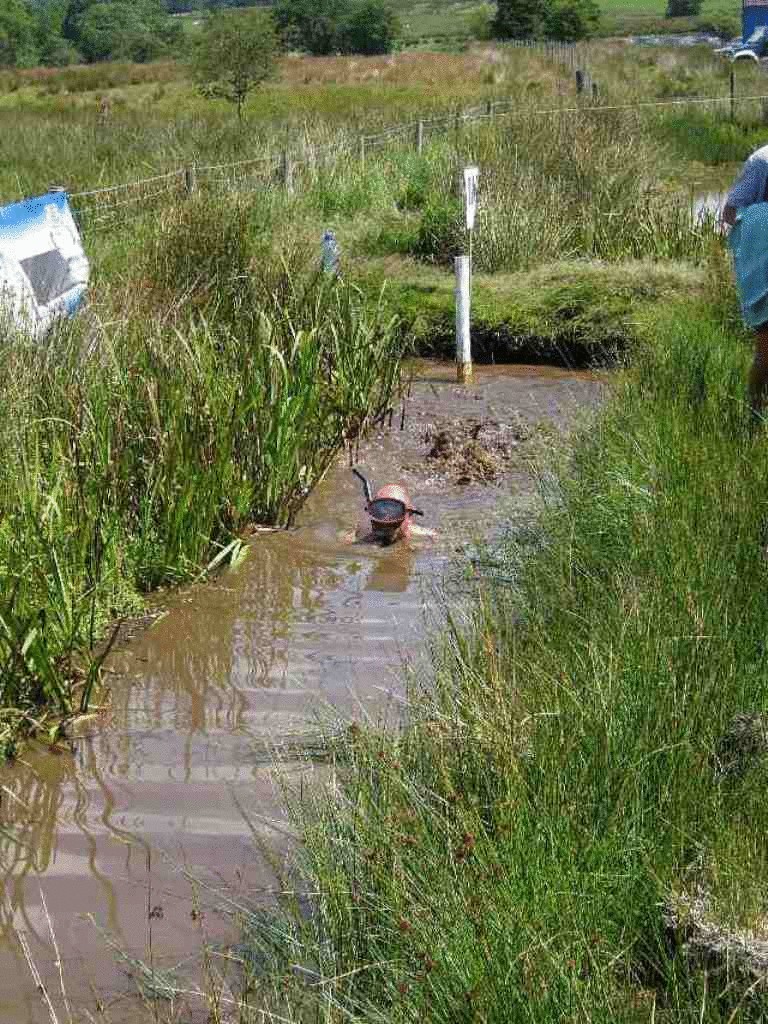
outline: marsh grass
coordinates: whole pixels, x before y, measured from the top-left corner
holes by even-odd
[[[543,520],[537,537],[515,533],[475,565],[481,577],[471,628],[448,621],[428,675],[410,677],[409,727],[398,735],[358,727],[327,745],[338,788],[292,807],[305,841],[303,884],[287,878],[282,916],[240,906],[246,991],[240,1018],[257,1019],[269,1008],[288,1021],[431,1021],[758,1022],[768,1010],[729,964],[704,976],[692,970],[663,910],[684,888],[704,884],[728,925],[750,925],[764,915],[764,769],[758,764],[739,778],[717,778],[711,757],[734,714],[764,710],[765,435],[750,433],[742,388],[747,359],[725,252],[708,225],[693,225],[685,200],[658,187],[680,170],[679,130],[658,144],[659,116],[605,111],[600,117],[533,118],[457,130],[417,154],[405,146],[370,157],[366,170],[346,157],[305,176],[293,197],[271,184],[246,195],[235,181],[124,220],[113,234],[84,228],[97,267],[98,297],[89,319],[54,337],[46,348],[6,345],[0,371],[9,411],[1,429],[0,556],[12,582],[3,616],[4,702],[31,716],[40,697],[66,715],[86,688],[90,668],[72,656],[146,588],[180,581],[232,556],[249,521],[286,522],[335,449],[385,407],[396,381],[403,338],[378,289],[391,276],[400,315],[444,319],[448,256],[462,243],[456,175],[463,162],[483,165],[483,225],[477,235],[478,309],[488,325],[573,342],[589,337],[633,342],[633,361],[598,420],[587,425],[555,481],[542,475]],[[642,70],[640,85],[607,49],[605,75],[626,96],[693,87],[682,55]],[[520,71],[519,94],[532,106],[555,94],[560,75],[526,54],[523,62],[489,61],[492,77]],[[317,277],[319,232],[330,223],[344,240],[346,281],[361,275],[362,291]],[[359,85],[328,82],[341,68],[330,62],[315,69],[332,88],[318,107],[334,115],[317,132],[328,140]],[[178,126],[158,135],[156,123],[136,144],[156,141],[158,160],[194,151]],[[134,113],[101,149],[102,175],[135,164],[116,145]],[[695,57],[697,84],[722,84],[721,70]],[[220,123],[208,153],[239,151]],[[752,137],[730,128],[724,160]],[[700,116],[704,134],[721,132],[720,122]]]
[[[202,200],[179,210],[156,229],[163,244],[145,246],[138,273],[144,289],[115,281],[83,318],[56,331],[43,346],[7,336],[0,351],[0,378],[5,396],[0,473],[0,563],[7,584],[0,609],[0,708],[34,711],[40,704],[63,716],[85,708],[97,668],[86,654],[114,615],[137,610],[144,592],[199,576],[239,552],[239,536],[252,522],[285,525],[344,441],[357,435],[387,406],[398,381],[402,339],[394,318],[370,301],[365,308],[355,287],[328,279],[289,256],[250,274],[245,208]]]
[[[293,803],[292,816],[303,827],[305,884],[313,894],[311,916],[292,915],[291,940],[275,941],[278,925],[254,929],[269,951],[267,976],[284,978],[285,998],[300,1020],[423,1021],[761,1021],[767,1011],[764,994],[728,955],[702,965],[685,957],[680,936],[670,933],[664,911],[680,888],[707,885],[722,925],[752,926],[766,914],[764,764],[760,759],[739,777],[717,777],[711,756],[735,714],[764,712],[768,698],[764,672],[766,436],[750,432],[743,387],[749,349],[702,303],[679,302],[644,315],[633,365],[613,387],[605,409],[583,431],[554,488],[549,482],[539,542],[511,535],[484,565],[471,629],[451,624],[434,646],[432,672],[411,675],[407,727],[398,735],[354,725],[337,749],[337,791]],[[287,963],[300,964],[305,974],[286,974]]]
[[[484,168],[484,203],[476,251],[477,272],[517,271],[572,257],[617,264],[635,258],[701,261],[713,245],[710,227],[693,224],[685,203],[651,188],[660,156],[641,117],[608,112],[600,118],[517,119],[510,123],[463,129],[431,142],[422,154],[397,146],[365,169],[351,156],[312,168],[292,196],[273,181],[256,191],[237,182],[202,183],[199,195],[125,216],[98,233],[80,210],[86,241],[93,250],[97,299],[87,319],[58,333],[44,349],[12,342],[2,350],[9,414],[4,429],[4,529],[9,587],[3,612],[7,682],[0,705],[30,709],[44,695],[62,715],[86,703],[99,666],[73,657],[103,631],[112,610],[134,609],[141,591],[187,579],[232,554],[237,531],[250,521],[286,523],[343,439],[358,434],[387,403],[395,382],[405,334],[376,296],[329,284],[317,275],[318,241],[324,227],[378,217],[400,235],[397,244],[353,233],[351,257],[389,249],[441,265],[463,242],[456,182],[462,162],[477,160]],[[574,342],[593,321],[594,295],[571,282],[559,300],[543,303],[559,322],[547,328],[556,344]],[[496,323],[514,323],[514,314],[501,310]]]

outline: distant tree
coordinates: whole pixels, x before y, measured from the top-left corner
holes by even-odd
[[[702,0],[667,0],[666,17],[677,17],[694,16],[699,15],[702,4]]]
[[[349,12],[341,34],[342,42],[342,52],[369,55],[383,54],[391,52],[400,33],[400,22],[395,13],[384,0],[358,0]]]
[[[340,53],[378,54],[392,51],[400,31],[399,20],[386,0],[277,0],[274,9],[275,20],[286,47],[305,51],[319,56]]]
[[[545,19],[545,32],[547,37],[553,39],[572,42],[587,38],[594,32],[600,22],[600,10],[595,0],[552,0]]]
[[[256,87],[276,73],[279,46],[275,24],[270,14],[264,11],[238,12],[222,11],[209,15],[204,31],[193,45],[190,60],[191,75],[203,95],[212,98],[222,98],[236,105],[238,117],[242,122],[244,105],[249,95]]]
[[[43,64],[51,66],[63,66],[76,62],[80,56],[74,44],[64,37],[63,24],[67,9],[66,0],[34,0],[33,9],[37,24],[37,37],[40,59]]]
[[[501,38],[523,39],[528,38],[541,38],[545,33],[545,27],[549,4],[546,0],[497,0],[497,8],[495,17],[492,24],[494,36]]]
[[[39,52],[37,42],[37,27],[35,19],[24,0],[2,0],[0,7],[0,65],[22,67],[34,66],[39,61]]]
[[[290,48],[304,50],[315,55],[329,55],[342,49],[346,18],[349,7],[348,0],[277,0],[273,10],[276,25],[285,45]]]
[[[595,0],[497,0],[496,15],[492,23],[493,34],[499,38],[550,38],[572,41],[588,37],[596,28],[601,15]]]
[[[95,0],[68,0],[62,21],[62,35],[71,42],[76,43],[79,35],[79,24],[81,19],[89,7],[93,6]]]
[[[493,32],[494,10],[493,5],[486,3],[474,9],[468,19],[470,34],[473,38],[484,41],[493,38]]]
[[[168,14],[161,0],[70,0],[61,28],[64,36],[74,44],[89,62],[119,59],[145,62],[159,57],[171,51],[180,38],[181,28]]]

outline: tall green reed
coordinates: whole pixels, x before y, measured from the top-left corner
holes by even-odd
[[[133,280],[116,283],[78,321],[62,326],[40,345],[7,334],[0,350],[0,377],[6,401],[0,467],[0,561],[6,586],[0,613],[0,708],[33,710],[42,703],[65,716],[84,704],[83,693],[93,688],[93,663],[86,654],[115,614],[137,609],[143,591],[192,578],[233,550],[239,533],[252,522],[285,525],[340,447],[386,409],[398,384],[402,339],[395,320],[352,288],[287,257],[248,272],[246,213],[230,203],[181,209],[176,224],[157,228],[168,244],[155,249],[148,245],[135,265],[144,290]],[[213,293],[205,277],[207,268],[215,276]],[[207,239],[209,264],[199,263]]]

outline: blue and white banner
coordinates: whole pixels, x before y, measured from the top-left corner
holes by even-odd
[[[89,266],[65,192],[54,191],[45,195],[0,207],[0,318],[7,318],[19,328],[38,337],[44,334],[57,317],[73,315],[84,299],[89,278]]]

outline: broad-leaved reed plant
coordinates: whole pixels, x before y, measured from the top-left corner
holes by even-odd
[[[162,251],[164,266],[152,265],[152,249],[141,267],[145,289],[132,297],[124,286],[97,299],[89,310],[39,344],[7,333],[0,351],[0,371],[6,411],[0,431],[0,562],[4,582],[0,618],[0,709],[26,709],[44,703],[61,716],[86,707],[93,681],[93,662],[86,654],[116,614],[137,609],[142,592],[192,578],[236,552],[242,531],[253,522],[284,526],[342,445],[384,411],[398,385],[403,336],[395,319],[350,286],[301,264],[279,259],[246,275],[247,253],[236,246],[239,211],[203,203],[194,214],[183,211],[189,239],[223,237],[215,267],[217,289],[212,295],[184,262],[182,235]],[[160,310],[158,293],[175,308]]]

